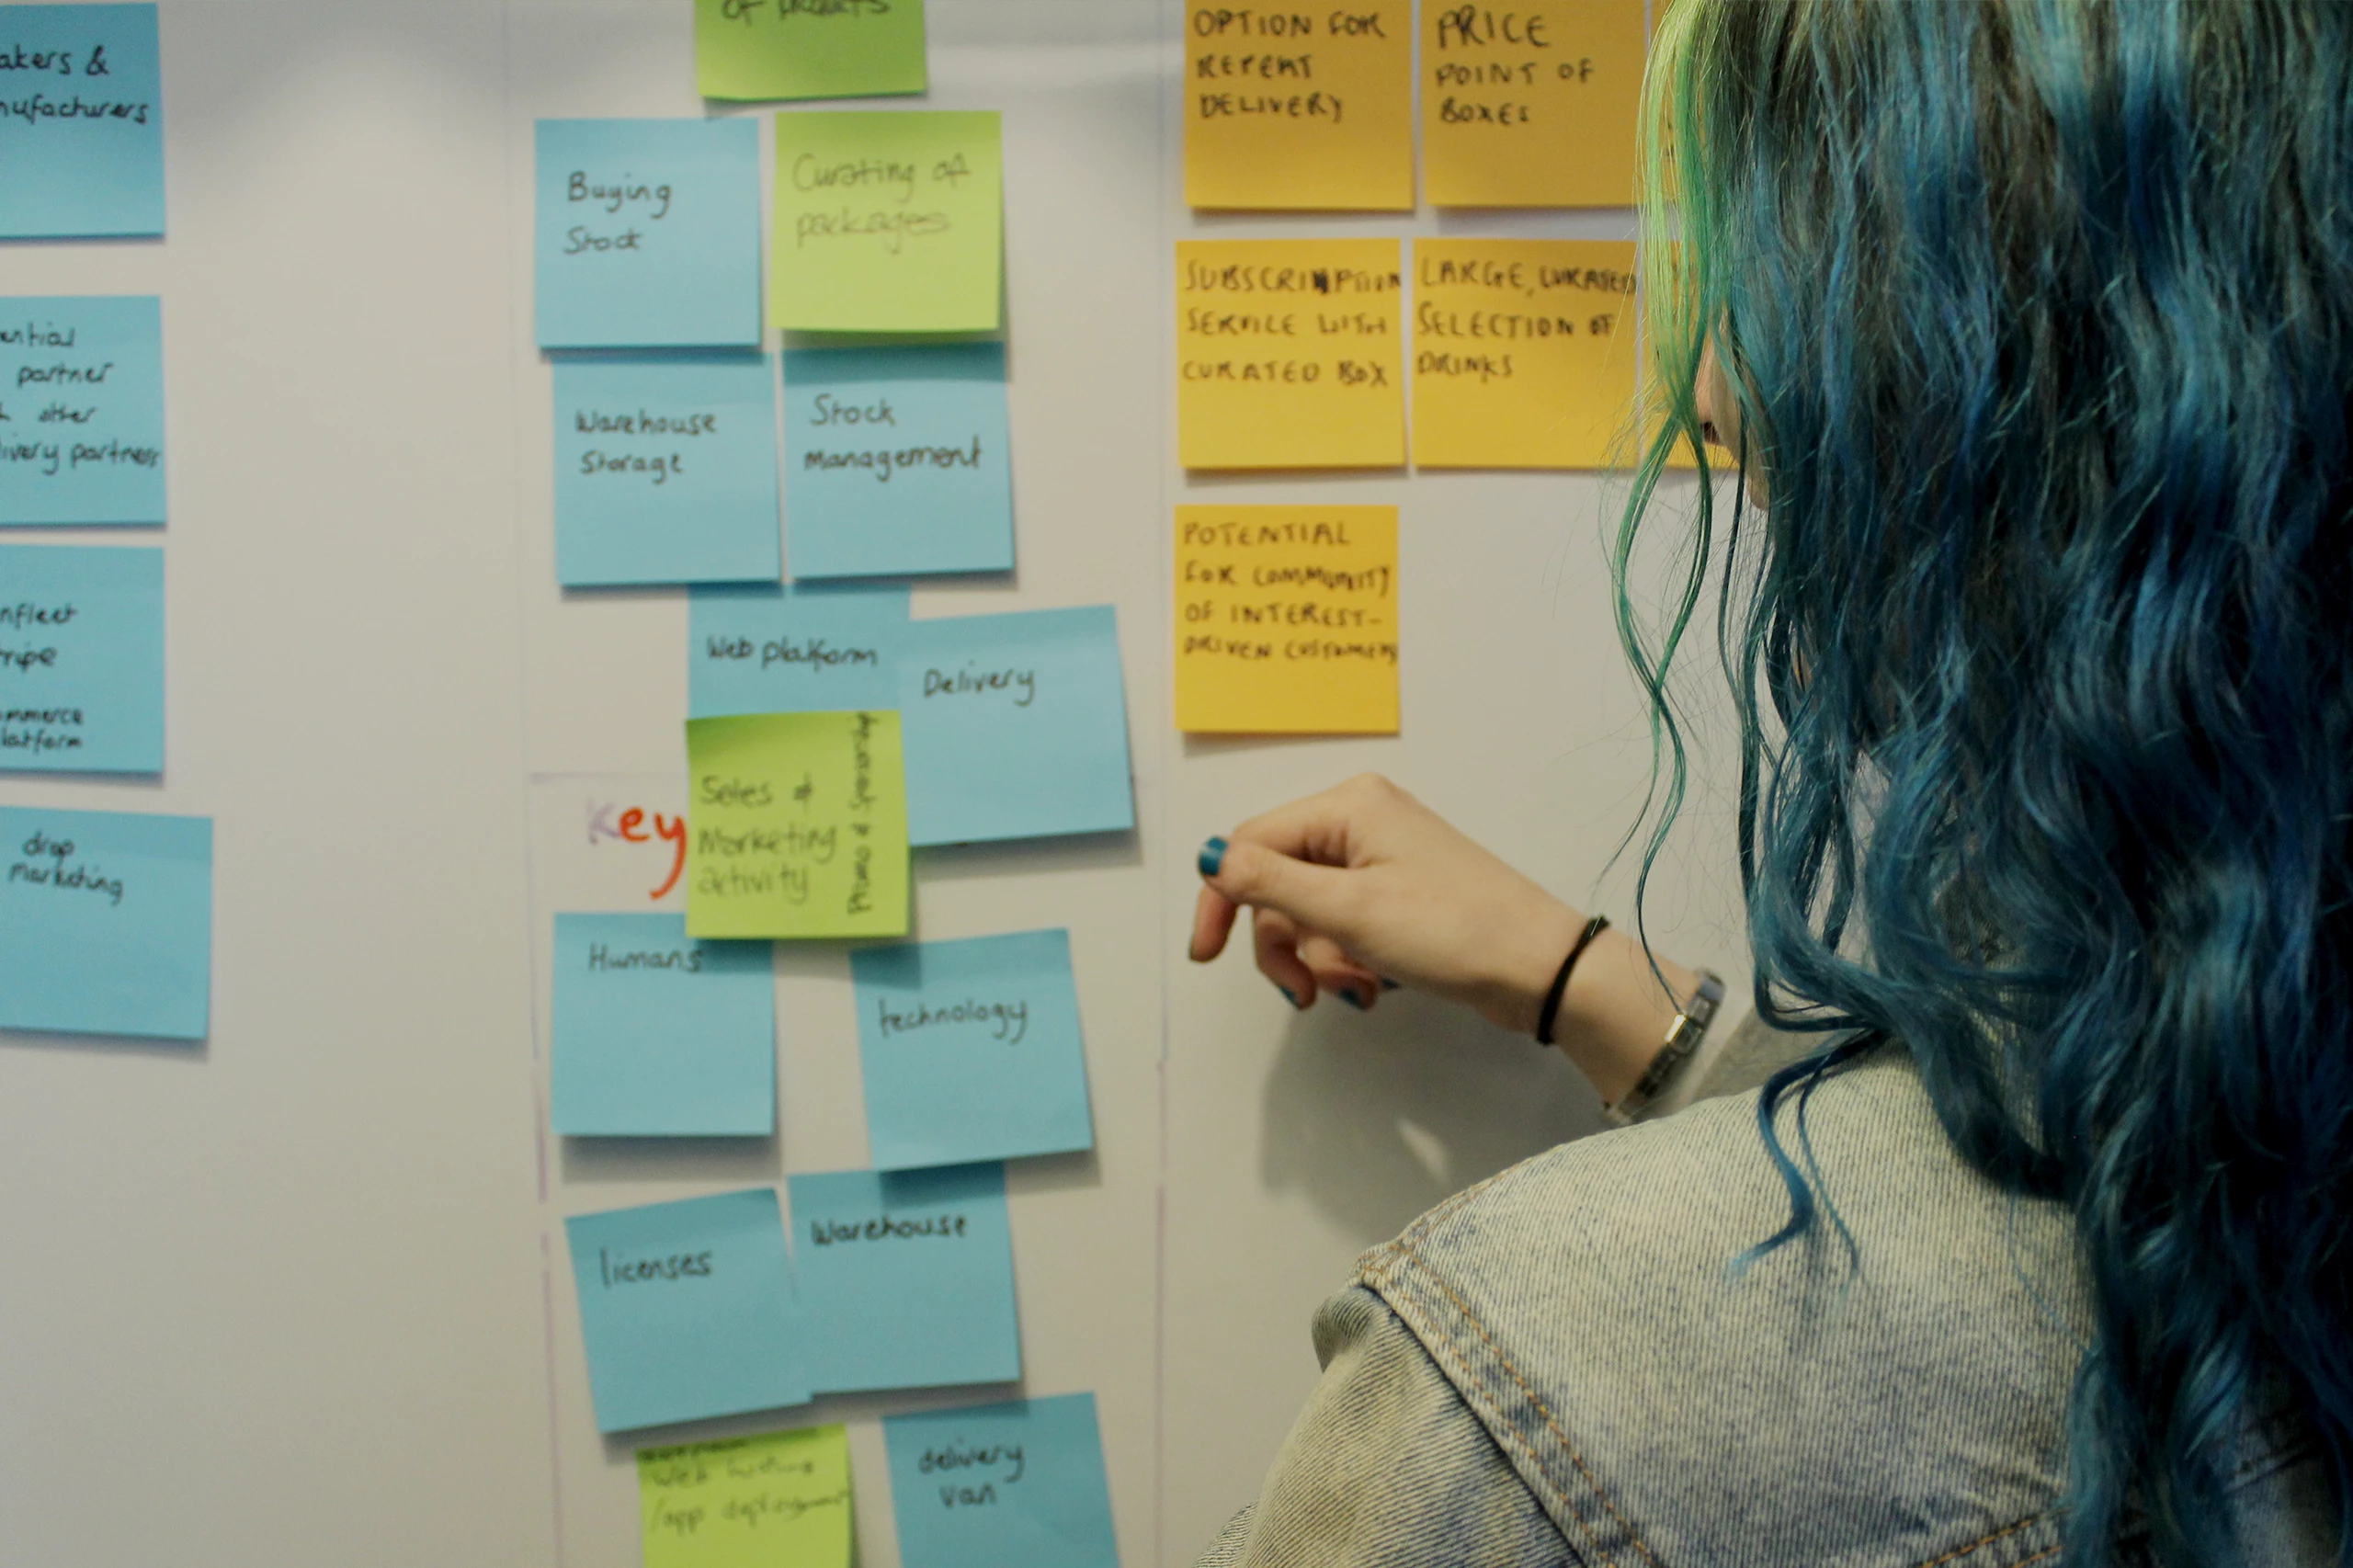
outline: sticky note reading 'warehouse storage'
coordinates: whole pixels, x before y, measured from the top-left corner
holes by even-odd
[[[853,1528],[851,1471],[846,1427],[836,1425],[638,1450],[643,1568],[848,1568]]]
[[[0,1028],[201,1040],[208,1033],[211,937],[212,825],[210,818],[0,807]]]
[[[0,545],[0,771],[160,772],[164,765],[165,727],[164,562],[161,550]]]
[[[1432,3],[1423,6],[1421,62],[1425,174],[1428,199],[1437,206],[1552,207],[1629,207],[1633,204],[1637,115],[1645,47],[1645,0],[1527,0],[1512,8]]]
[[[1417,466],[1582,469],[1608,466],[1628,429],[1637,371],[1634,328],[1635,247],[1631,242],[1465,239],[1415,240],[1413,452]]]
[[[1111,1568],[1119,1558],[1094,1395],[1083,1393],[887,1416],[883,1423],[901,1561],[905,1568]]]
[[[788,330],[864,332],[987,332],[1001,324],[1002,212],[999,115],[995,111],[821,111],[779,113],[776,118],[777,183],[771,297],[771,323]]]
[[[902,629],[908,620],[909,590],[904,586],[855,584],[697,586],[690,595],[689,647],[689,716],[696,717],[810,710],[895,708],[898,699],[897,655]]]
[[[0,525],[162,525],[166,517],[160,301],[141,295],[0,298]]]
[[[1345,9],[1292,12],[1192,4],[1186,12],[1185,134],[1187,201],[1198,209],[1410,210],[1414,207],[1412,10],[1408,0],[1360,0]]]
[[[1397,511],[1394,506],[1188,506],[1176,509],[1176,710],[1177,729],[1192,733],[1393,733],[1399,729]]]
[[[1180,460],[1188,469],[1392,467],[1405,460],[1401,343],[1399,245],[1395,240],[1182,241],[1177,244],[1177,401]]]
[[[164,154],[157,6],[143,5],[0,6],[0,62],[7,66],[8,85],[0,91],[0,238],[62,238],[160,235],[165,230]]]
[[[924,0],[694,0],[698,87],[704,97],[726,100],[790,100],[922,93],[926,87]]]

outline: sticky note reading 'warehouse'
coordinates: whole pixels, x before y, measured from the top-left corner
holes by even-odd
[[[0,298],[0,525],[162,525],[166,517],[160,301],[141,295]]]
[[[201,1040],[208,1034],[211,940],[212,824],[210,818],[0,807],[0,1028]]]
[[[901,631],[908,619],[909,592],[904,586],[852,584],[699,586],[689,595],[689,716],[696,717],[790,711],[894,708],[898,699],[897,659]]]
[[[577,913],[555,915],[552,963],[551,1125],[558,1134],[583,1136],[767,1135],[775,1130],[775,1000],[772,943],[698,941],[688,937],[677,915]]]
[[[1176,509],[1176,709],[1177,728],[1192,733],[1393,733],[1399,729],[1398,513],[1394,506],[1188,506]]]
[[[883,1423],[901,1561],[905,1568],[1113,1568],[1118,1556],[1095,1398],[1084,1393],[886,1416]]]
[[[160,235],[165,230],[164,153],[157,8],[153,4],[0,6],[0,62],[7,67],[8,84],[0,93],[0,238],[64,238]]]
[[[637,1455],[644,1568],[848,1568],[853,1530],[852,1473],[845,1426],[835,1425],[640,1450]]]
[[[1414,206],[1412,9],[1408,0],[1361,0],[1344,9],[1302,12],[1192,4],[1186,9],[1185,137],[1187,201],[1194,208],[1410,210]]]
[[[164,766],[165,728],[164,560],[159,549],[0,545],[0,771],[159,773]]]
[[[926,87],[924,0],[694,0],[698,88],[704,97],[726,100],[791,100],[922,93]]]
[[[1433,3],[1422,7],[1422,101],[1425,171],[1428,198],[1435,206],[1550,207],[1629,207],[1633,204],[1637,115],[1645,47],[1645,0],[1527,0],[1510,9]]]

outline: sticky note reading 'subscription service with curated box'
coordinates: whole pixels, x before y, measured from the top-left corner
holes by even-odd
[[[212,824],[210,818],[0,806],[0,1028],[198,1040],[208,1035],[211,944]]]
[[[0,299],[0,526],[161,526],[166,518],[161,310],[153,296],[35,296]]]
[[[153,4],[0,6],[0,65],[6,73],[0,89],[0,238],[66,238],[161,235],[166,225],[157,8]]]
[[[638,1450],[636,1457],[640,1487],[643,1568],[849,1568],[853,1527],[853,1494],[846,1426],[839,1424]]]
[[[906,586],[854,583],[698,586],[690,593],[688,714],[693,718],[778,712],[895,708],[899,631],[907,623],[910,594]]]
[[[159,773],[164,766],[165,726],[164,563],[160,549],[0,544],[0,771]]]
[[[885,1416],[883,1424],[901,1562],[907,1568],[1117,1568],[1118,1552],[1095,1399],[1089,1392]]]
[[[695,29],[699,91],[707,98],[724,100],[793,100],[924,93],[927,85],[924,0],[695,0]]]
[[[1410,0],[1358,0],[1346,7],[1294,10],[1196,3],[1186,6],[1184,84],[1186,197],[1188,205],[1203,209],[1410,210],[1414,208],[1413,14]]]

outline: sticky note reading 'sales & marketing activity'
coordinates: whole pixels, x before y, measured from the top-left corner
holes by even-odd
[[[926,87],[925,0],[694,0],[698,87],[703,97],[724,100],[794,100],[922,93]]]
[[[164,131],[157,7],[152,4],[0,6],[0,66],[6,74],[0,90],[0,238],[80,238],[162,235],[165,225]]]
[[[1421,6],[1423,153],[1427,195],[1438,207],[1631,207],[1634,200],[1636,127],[1646,38],[1646,0],[1520,0],[1510,8],[1434,3]]]
[[[1292,11],[1188,3],[1186,9],[1185,137],[1186,199],[1190,206],[1207,209],[1410,210],[1414,207],[1413,11],[1408,0],[1361,0],[1344,8]]]

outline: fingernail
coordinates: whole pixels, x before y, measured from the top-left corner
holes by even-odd
[[[1355,989],[1343,988],[1336,993],[1342,1000],[1354,1008],[1359,1011],[1368,1010],[1368,1005]]]
[[[1282,985],[1278,983],[1276,987],[1290,1005],[1296,1009],[1302,1006],[1296,994],[1288,987]]]
[[[1402,988],[1400,983],[1384,976],[1380,978],[1380,983],[1383,991],[1394,991]]]
[[[1205,879],[1213,879],[1218,875],[1228,846],[1224,838],[1212,836],[1205,842],[1199,852],[1197,862],[1199,874]]]

